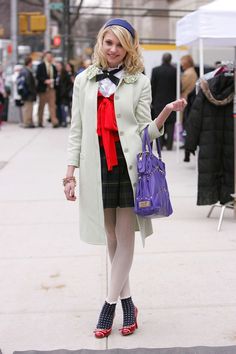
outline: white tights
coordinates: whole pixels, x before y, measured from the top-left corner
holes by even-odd
[[[129,274],[132,265],[134,249],[135,230],[134,232],[135,224],[135,216],[132,208],[108,208],[104,210],[105,229],[106,229],[108,251],[111,264],[111,272],[110,285],[106,301],[109,303],[116,303],[119,297],[124,298],[130,297]]]

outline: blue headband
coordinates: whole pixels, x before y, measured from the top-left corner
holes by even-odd
[[[135,31],[133,27],[125,20],[117,18],[109,20],[105,25],[105,28],[109,27],[114,25],[123,27],[124,28],[128,31],[129,31],[129,32],[134,39],[135,37]]]

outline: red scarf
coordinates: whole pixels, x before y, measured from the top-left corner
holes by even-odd
[[[108,171],[111,171],[113,167],[118,165],[115,142],[119,141],[118,130],[117,126],[116,121],[114,106],[114,94],[109,97],[105,97],[98,91],[98,100],[97,129],[97,133],[100,138],[100,145],[104,147]]]

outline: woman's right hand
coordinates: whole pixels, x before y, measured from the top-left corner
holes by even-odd
[[[71,201],[75,201],[76,200],[75,191],[75,182],[73,181],[71,181],[67,183],[64,188],[64,192],[67,200]]]

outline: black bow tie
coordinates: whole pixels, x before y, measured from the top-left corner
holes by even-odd
[[[118,68],[110,71],[106,70],[101,70],[104,71],[100,74],[97,74],[96,77],[96,81],[100,81],[106,78],[108,78],[117,86],[119,83],[120,79],[113,75],[116,73],[122,70],[123,68],[123,66],[122,66]]]

